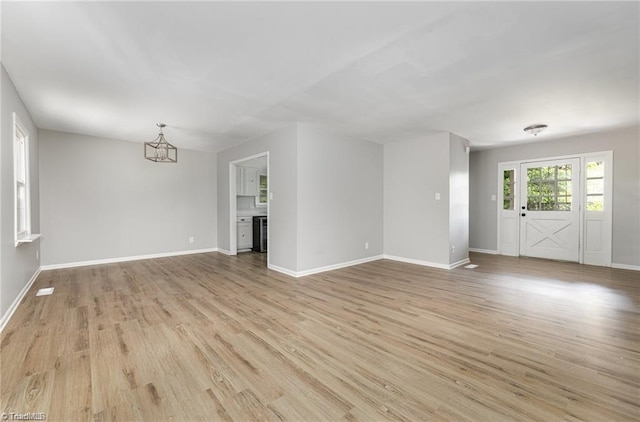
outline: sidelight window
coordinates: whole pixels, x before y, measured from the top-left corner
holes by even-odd
[[[515,170],[511,169],[509,170],[504,170],[503,175],[503,210],[515,210]]]
[[[592,161],[586,163],[586,211],[604,211],[604,179],[605,169],[603,161]]]

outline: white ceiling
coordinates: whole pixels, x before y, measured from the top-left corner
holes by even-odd
[[[206,150],[221,150],[294,122],[308,122],[379,143],[419,137],[437,131],[450,131],[471,140],[472,146],[483,147],[534,140],[522,128],[533,123],[547,123],[550,130],[540,140],[639,123],[639,27],[640,3],[585,2],[467,3],[414,2],[281,2],[2,2],[2,61],[39,128],[141,142],[155,139],[157,122],[167,123],[166,138],[178,147]]]

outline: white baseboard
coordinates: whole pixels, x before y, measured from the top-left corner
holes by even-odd
[[[41,271],[41,267],[40,266],[32,276],[28,282],[23,288],[13,302],[5,313],[0,321],[0,333],[2,332],[7,324],[20,303],[27,293],[37,278]]]
[[[467,258],[452,264],[446,264],[436,263],[425,261],[408,258],[389,255],[384,254],[382,258],[402,262],[436,268],[449,270],[468,263],[471,261]]]
[[[640,271],[640,266],[634,265],[624,264],[612,263],[611,266],[612,268],[621,269],[632,270],[636,271]]]
[[[275,271],[279,272],[292,277],[298,277],[297,272],[281,267],[275,265],[269,264],[268,263],[268,268]]]
[[[45,270],[60,269],[96,265],[114,263],[131,261],[166,257],[195,254],[213,252],[219,251],[218,248],[206,248],[208,249],[189,250],[164,253],[133,256],[113,258],[68,263],[47,265],[43,265],[40,269]]]
[[[449,264],[449,269],[453,269],[463,265],[467,264],[471,262],[469,258],[466,258],[464,259],[451,264]]]
[[[297,277],[301,277],[333,270],[362,264],[382,259],[383,257],[382,255],[379,255],[360,259],[332,265],[301,271],[297,272]]]
[[[469,248],[469,252],[473,252],[486,254],[497,255],[499,254],[497,250],[493,250],[474,248]]]
[[[219,252],[225,255],[231,256],[231,252],[228,250],[218,248],[217,251],[218,252]]]
[[[327,266],[301,271],[294,271],[273,265],[268,265],[268,268],[296,278],[324,272],[357,265],[382,259],[384,257],[381,255],[374,256],[360,259]]]

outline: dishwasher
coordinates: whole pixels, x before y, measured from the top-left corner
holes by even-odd
[[[252,250],[256,252],[267,252],[267,233],[268,221],[267,216],[253,216],[253,246]]]

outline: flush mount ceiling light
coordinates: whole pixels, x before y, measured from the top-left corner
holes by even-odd
[[[531,135],[535,136],[545,130],[548,126],[544,124],[534,124],[536,125],[531,125],[525,128],[524,129],[525,132]]]
[[[177,148],[166,141],[164,137],[163,129],[167,125],[163,123],[158,123],[157,125],[160,129],[158,136],[153,142],[145,142],[144,146],[145,150],[145,158],[152,161],[156,162],[177,163]]]

